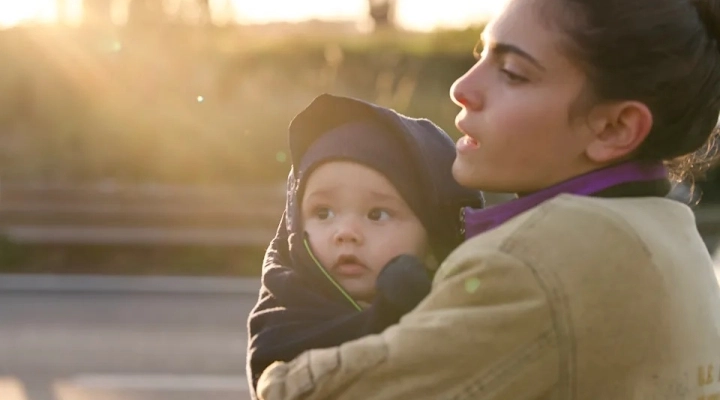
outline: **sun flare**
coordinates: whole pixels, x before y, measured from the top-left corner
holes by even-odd
[[[6,4],[0,5],[0,26],[13,26],[21,23],[34,21],[47,22],[54,20],[57,14],[56,9],[56,1],[52,0],[26,0],[14,2],[2,2]]]
[[[316,18],[353,20],[367,15],[367,0],[267,0],[263,1],[227,0],[210,0],[210,4],[216,17],[222,20],[257,23],[280,21],[294,22]],[[419,2],[415,0],[397,0],[397,17],[400,24],[409,29],[425,31],[440,27],[461,27],[481,22],[505,0],[480,0],[476,1],[458,0],[444,0],[440,2]],[[81,14],[83,0],[27,0],[17,1],[1,0],[0,5],[0,27],[9,27],[24,23],[39,22],[44,23],[56,21],[61,14],[75,21]],[[116,5],[125,5],[129,0],[114,0]],[[165,0],[173,4],[189,0]],[[58,4],[64,4],[64,10],[58,10]]]

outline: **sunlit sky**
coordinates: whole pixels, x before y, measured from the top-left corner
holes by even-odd
[[[210,0],[214,13],[213,17],[221,20],[232,19],[243,22],[258,23],[280,21],[300,21],[314,18],[327,19],[359,19],[367,16],[367,0],[264,0],[260,1],[236,0]],[[414,30],[431,30],[438,27],[462,27],[482,21],[497,7],[501,0],[445,0],[439,1],[417,0],[398,0],[398,20],[403,27]],[[59,14],[56,8],[57,0],[22,0],[16,1],[0,0],[0,26],[11,26],[26,22],[50,22],[55,20]],[[71,21],[76,21],[81,14],[81,0],[65,0],[68,7],[66,14]],[[127,0],[115,0],[121,6]]]

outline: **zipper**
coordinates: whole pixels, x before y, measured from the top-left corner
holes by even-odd
[[[357,311],[362,311],[362,308],[345,290],[327,271],[321,264],[317,259],[313,253],[308,242],[307,238],[303,238],[303,243],[306,250],[313,261],[323,274],[336,288],[350,303]]]

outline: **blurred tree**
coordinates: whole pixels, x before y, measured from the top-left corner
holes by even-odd
[[[128,24],[136,26],[144,26],[148,27],[171,21],[176,22],[206,25],[211,23],[211,8],[209,0],[174,0],[168,8],[163,0],[130,0],[128,6]]]
[[[113,0],[82,0],[83,16],[83,24],[95,26],[106,26],[112,24],[112,6]],[[66,3],[66,0],[59,0],[58,3]]]
[[[164,2],[161,0],[130,0],[128,7],[128,25],[139,26],[153,26],[167,21],[167,17],[164,7]]]
[[[374,21],[375,29],[378,30],[394,29],[396,27],[395,12],[397,3],[396,0],[368,0],[370,18]]]
[[[199,13],[199,20],[202,25],[207,25],[212,23],[212,16],[210,4],[210,0],[196,0]]]
[[[209,0],[181,0],[179,9],[178,10],[178,15],[174,16],[187,23],[197,24],[203,26],[208,25],[212,23],[212,16],[210,2]]]
[[[68,12],[67,5],[67,0],[56,0],[57,19],[59,24],[65,24],[67,21],[67,16]]]

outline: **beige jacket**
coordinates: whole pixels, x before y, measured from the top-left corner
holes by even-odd
[[[696,229],[693,214],[684,204],[661,198],[603,199],[561,195],[489,232],[467,241],[448,257],[436,275],[432,292],[415,310],[381,334],[369,336],[332,348],[307,351],[291,362],[272,364],[259,380],[258,392],[263,400],[317,399],[368,400],[561,399],[565,400],[684,399],[701,400],[720,399],[720,295],[711,260]]]

